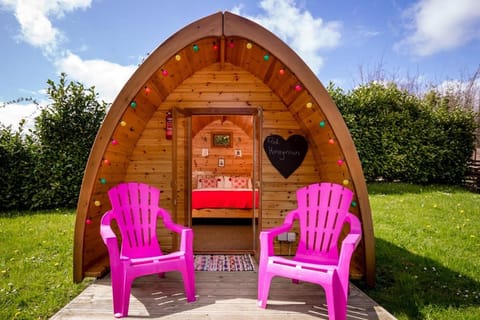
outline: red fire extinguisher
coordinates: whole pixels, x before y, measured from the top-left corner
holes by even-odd
[[[171,140],[173,135],[173,118],[172,113],[171,111],[167,111],[166,116],[166,138],[167,140]]]

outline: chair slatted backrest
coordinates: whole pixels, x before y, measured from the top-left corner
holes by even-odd
[[[297,190],[297,195],[298,209],[300,221],[300,240],[297,252],[314,256],[319,255],[323,255],[334,259],[338,258],[338,240],[342,230],[345,218],[348,213],[353,195],[352,191],[340,185],[329,183],[321,183],[319,184],[313,184]]]
[[[161,254],[161,252],[156,233],[157,227],[157,213],[159,208],[160,192],[158,189],[143,183],[130,182],[120,184],[110,189],[108,193],[112,206],[113,211],[120,231],[122,240],[121,253],[132,258],[138,258],[147,256]]]

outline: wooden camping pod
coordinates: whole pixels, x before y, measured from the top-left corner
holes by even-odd
[[[351,276],[362,277],[372,286],[375,282],[375,248],[370,206],[361,164],[352,139],[340,113],[322,84],[295,52],[273,34],[254,22],[228,12],[219,12],[188,25],[161,44],[138,68],[115,99],[97,135],[87,164],[78,202],[74,243],[74,281],[79,282],[85,277],[103,275],[108,269],[108,256],[99,234],[100,217],[111,207],[106,193],[110,187],[124,181],[139,181],[154,185],[162,191],[161,206],[169,210],[177,223],[189,225],[191,220],[190,200],[192,156],[196,147],[192,147],[193,136],[217,120],[230,123],[236,130],[248,132],[252,138],[253,184],[260,189],[260,204],[255,216],[258,222],[258,231],[281,223],[285,214],[295,208],[295,191],[300,187],[314,182],[327,181],[346,185],[354,191],[355,195],[351,210],[362,221],[363,239],[352,260]],[[308,151],[302,163],[288,178],[284,178],[274,167],[262,148],[262,142],[271,135],[278,135],[286,139],[292,135],[301,135],[308,141]],[[159,229],[163,249],[167,251],[175,249],[176,239],[172,234]],[[173,112],[173,139],[166,139],[166,112]],[[281,242],[275,246],[280,253],[289,254]],[[191,123],[192,114],[205,116],[203,120]],[[246,122],[244,116],[253,119]]]

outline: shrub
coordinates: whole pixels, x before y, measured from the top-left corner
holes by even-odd
[[[447,109],[441,99],[424,98],[413,95],[392,83],[386,85],[373,82],[367,85],[363,85],[347,93],[330,83],[328,89],[344,118],[353,138],[363,166],[365,176],[368,181],[381,180],[421,183],[431,183],[435,182],[457,184],[461,182],[466,171],[467,161],[472,153],[474,145],[475,117],[473,112],[459,108]]]
[[[12,131],[11,127],[0,126],[0,182],[0,211],[5,210],[11,210],[15,209],[22,210],[28,209],[30,204],[30,200],[34,192],[34,188],[31,182],[31,178],[35,163],[35,155],[34,146],[31,140],[23,134],[22,125],[17,133]]]

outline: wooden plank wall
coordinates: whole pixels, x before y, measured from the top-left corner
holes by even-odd
[[[166,112],[176,108],[181,110],[201,108],[256,108],[261,109],[261,141],[257,141],[261,146],[266,137],[272,134],[280,135],[286,139],[293,134],[300,134],[309,138],[309,134],[299,124],[283,101],[264,84],[262,80],[241,68],[228,64],[213,63],[195,73],[178,86],[163,102],[151,95],[147,98],[138,100],[136,109],[126,112],[140,114],[146,110],[155,110],[149,119],[143,118],[146,123],[135,123],[140,120],[129,119],[126,127],[119,126],[117,137],[123,134],[137,135],[136,126],[141,124],[144,128],[130,154],[125,150],[127,162],[119,162],[118,165],[127,167],[125,176],[117,178],[126,181],[142,181],[153,185],[161,189],[161,206],[173,213],[177,223],[188,225],[185,201],[186,175],[186,158],[189,154],[186,149],[185,134],[187,127],[187,121],[184,117],[174,123],[177,139],[182,141],[176,149],[177,163],[173,163],[174,141],[165,139],[165,120]],[[312,155],[312,144],[309,140],[309,150],[302,164],[287,180],[273,167],[261,147],[261,171],[260,182],[261,196],[259,230],[280,225],[288,212],[296,207],[295,191],[301,187],[315,182],[328,180],[341,182],[341,169],[336,164],[336,160],[339,156],[335,153],[328,158],[322,159],[325,170],[319,170],[322,166]],[[176,239],[172,233],[159,227],[159,238],[165,251],[170,251],[176,248]],[[296,245],[276,242],[276,254],[288,254],[294,251]],[[105,195],[107,190],[96,189],[98,196]],[[193,140],[193,149],[195,153],[200,151]],[[172,186],[175,182],[177,190],[174,196]],[[294,231],[298,233],[298,225]]]
[[[253,142],[251,137],[243,130],[229,120],[223,121],[219,119],[206,126],[192,138],[192,169],[193,173],[200,172],[211,173],[216,175],[247,176],[251,177],[253,169]],[[232,143],[231,147],[213,147],[211,139],[213,133],[219,133],[223,132],[232,134]],[[224,167],[218,166],[218,158],[224,159]],[[202,156],[202,149],[208,149],[208,156]],[[236,149],[240,151],[242,155],[236,156],[235,154]],[[245,115],[244,117],[252,119],[252,116]],[[195,189],[195,181],[193,181],[193,186]],[[253,126],[251,126],[250,131],[253,131]]]
[[[89,163],[98,167],[97,173],[95,177],[95,184],[89,202],[81,205],[86,205],[88,214],[84,239],[85,247],[83,254],[84,265],[87,266],[86,276],[100,276],[108,266],[108,261],[107,250],[100,236],[100,220],[105,212],[111,209],[111,207],[107,192],[113,186],[124,181],[145,181],[142,179],[127,179],[125,176],[126,169],[130,164],[131,155],[136,142],[144,132],[144,128],[157,108],[145,98],[142,91],[133,102],[135,103],[125,111],[120,122],[117,123],[112,135],[107,137],[101,131],[96,138],[96,143],[102,140],[109,140],[108,146],[104,152],[100,163]]]
[[[262,81],[243,69],[227,64],[223,68],[218,64],[212,64],[194,74],[170,94],[166,100],[158,106],[156,111],[148,122],[130,157],[125,180],[145,181],[162,189],[161,205],[173,212],[172,178],[172,140],[165,140],[165,112],[174,108],[189,109],[212,107],[220,108],[257,107],[263,109],[261,145],[269,134],[278,134],[286,138],[294,134],[305,135],[285,105]],[[267,228],[281,224],[286,213],[296,207],[295,191],[300,187],[318,181],[319,177],[312,154],[308,152],[302,165],[286,180],[271,164],[262,149],[261,202],[261,228]],[[180,175],[177,182],[179,188],[176,199],[178,212],[185,212],[184,187],[184,176]],[[170,233],[164,232],[161,237],[167,244],[162,246],[167,250],[172,248],[173,244]],[[288,246],[276,244],[280,254],[288,254]],[[197,138],[192,142],[194,154],[201,153],[201,146],[197,146]],[[177,132],[182,132],[187,120],[183,120],[173,126],[179,126]],[[248,137],[235,128],[234,140],[237,135],[241,136],[242,141]],[[177,150],[177,154],[181,157],[187,156],[184,152]],[[209,130],[216,130],[219,124],[213,124]],[[179,223],[185,223],[179,214]],[[245,157],[252,157],[249,153],[244,153]],[[225,172],[232,170],[225,166]],[[236,86],[231,85],[234,78]],[[227,165],[231,158],[226,158]],[[198,139],[203,139],[200,133]],[[213,152],[211,147],[208,152]]]

